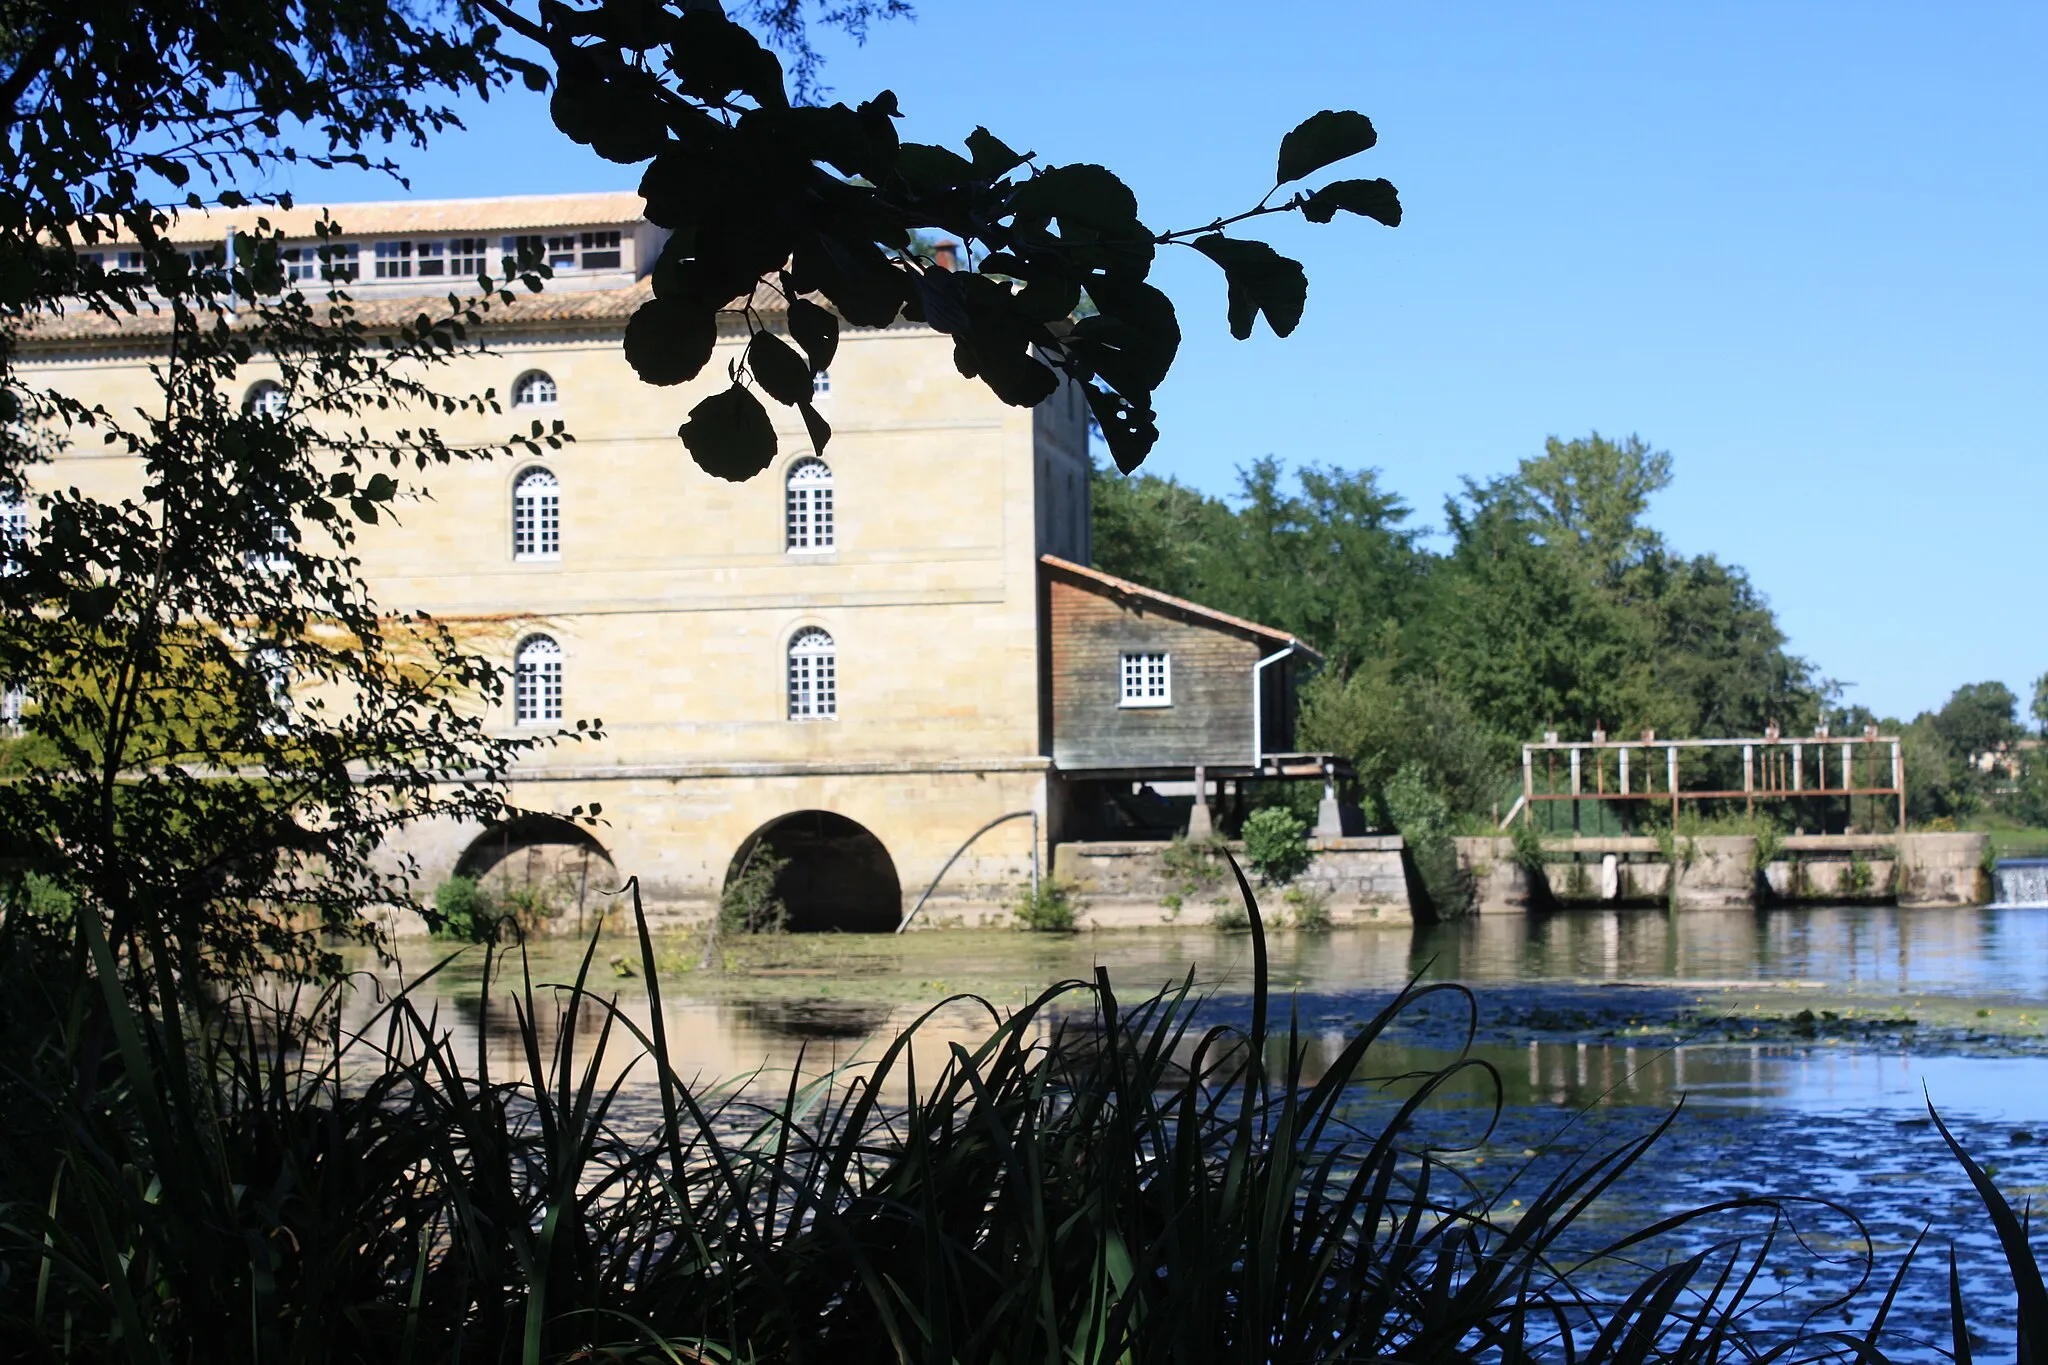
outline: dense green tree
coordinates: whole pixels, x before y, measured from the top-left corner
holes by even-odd
[[[1970,683],[1956,689],[1941,709],[1932,716],[1932,726],[1957,762],[1968,764],[1979,757],[2006,749],[2022,733],[2016,719],[2018,697],[2000,681]]]
[[[1386,628],[1406,617],[1421,591],[1426,566],[1404,502],[1380,488],[1376,471],[1347,471],[1309,465],[1296,471],[1294,491],[1287,490],[1280,462],[1266,457],[1241,470],[1235,507],[1167,479],[1139,476],[1127,479],[1098,466],[1094,476],[1096,560],[1104,569],[1257,621],[1287,629],[1314,643],[1340,672],[1347,673],[1386,647]]]
[[[1743,571],[1710,555],[1686,557],[1671,550],[1648,521],[1649,498],[1671,482],[1671,458],[1633,436],[1614,442],[1595,433],[1581,440],[1552,440],[1510,474],[1466,486],[1446,507],[1447,547],[1427,549],[1401,500],[1380,486],[1375,473],[1303,468],[1290,491],[1277,460],[1260,460],[1241,471],[1237,496],[1225,503],[1169,480],[1096,472],[1096,556],[1106,569],[1295,631],[1329,655],[1329,667],[1305,695],[1304,742],[1351,756],[1368,800],[1382,805],[1388,783],[1404,768],[1464,815],[1490,811],[1511,766],[1514,745],[1550,728],[1581,735],[1602,724],[1617,734],[1648,726],[1671,736],[1757,733],[1773,720],[1794,731],[1816,720],[1824,694],[1805,661],[1790,653],[1769,604]]]

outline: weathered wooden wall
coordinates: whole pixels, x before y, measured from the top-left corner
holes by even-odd
[[[1050,702],[1054,762],[1062,771],[1250,763],[1253,745],[1251,706],[1252,667],[1262,655],[1257,642],[1219,627],[1192,623],[1141,599],[1123,599],[1053,571],[1048,573]],[[1171,707],[1120,707],[1120,654],[1163,650],[1171,655]]]

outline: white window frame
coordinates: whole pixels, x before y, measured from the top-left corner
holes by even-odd
[[[26,499],[10,493],[0,493],[0,575],[9,575],[22,572],[22,566],[16,556],[17,551],[26,547],[31,532],[31,511]]]
[[[623,268],[622,233],[617,230],[580,232],[578,240],[580,268],[587,270],[617,270]]]
[[[23,718],[27,702],[26,688],[18,684],[0,685],[0,734],[17,736],[23,732]]]
[[[785,551],[791,554],[812,554],[829,553],[836,549],[836,502],[834,473],[826,462],[814,456],[807,456],[792,463],[785,477]]]
[[[258,645],[250,653],[249,666],[262,695],[256,700],[261,709],[257,718],[257,727],[260,733],[274,737],[288,732],[293,718],[292,673],[290,658],[283,648],[273,643]]]
[[[358,243],[329,241],[288,247],[282,252],[287,281],[297,282],[318,280],[332,282],[354,281],[360,276],[360,248]]]
[[[1172,706],[1172,678],[1171,655],[1169,651],[1123,651],[1119,659],[1119,706],[1126,708],[1163,708]]]
[[[814,371],[812,382],[814,403],[830,397],[832,390],[831,374],[829,368]]]
[[[561,490],[559,478],[548,467],[535,465],[521,471],[514,478],[512,489],[512,539],[514,560],[520,562],[558,561],[561,557]]]
[[[549,372],[538,369],[523,371],[515,380],[512,389],[512,407],[519,408],[552,407],[559,403],[560,392],[558,384]]]
[[[836,642],[829,631],[811,625],[800,629],[791,636],[785,652],[787,717],[793,721],[835,720],[837,712]]]
[[[408,240],[376,242],[374,248],[374,277],[379,280],[402,279],[411,278],[413,273],[413,243]]]
[[[439,239],[416,239],[412,244],[416,275],[425,278],[443,278],[447,272],[447,260],[446,241]]]
[[[514,656],[514,721],[520,725],[559,723],[562,718],[563,663],[564,653],[558,641],[546,634],[534,634],[521,639]]]
[[[275,419],[283,418],[288,405],[288,394],[282,385],[270,380],[259,380],[245,392],[242,407],[243,413],[250,415],[259,415]]]
[[[448,243],[448,272],[450,277],[474,280],[478,276],[484,274],[488,267],[488,239],[481,237],[452,238]]]

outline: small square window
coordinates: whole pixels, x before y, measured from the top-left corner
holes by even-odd
[[[620,268],[622,260],[621,247],[621,233],[617,231],[585,232],[580,234],[581,268],[588,270],[614,270]]]
[[[474,278],[486,270],[487,241],[483,238],[472,237],[452,239],[448,244],[448,272],[450,276]]]
[[[551,236],[546,239],[546,262],[553,270],[572,269],[576,264],[577,239],[573,236]]]
[[[1171,669],[1170,654],[1163,652],[1122,653],[1120,663],[1121,684],[1120,705],[1124,707],[1171,707]]]
[[[413,244],[409,242],[387,242],[376,243],[374,249],[374,277],[380,279],[410,278],[412,274],[412,258]]]
[[[424,277],[434,277],[443,275],[446,267],[443,242],[436,240],[416,242],[412,244],[416,263],[417,275]]]
[[[530,270],[544,259],[547,239],[538,235],[504,236],[501,241],[504,258],[503,263],[503,273],[508,277],[525,270]]]

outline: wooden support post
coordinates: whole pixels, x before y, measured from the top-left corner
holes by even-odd
[[[1624,746],[1618,751],[1619,773],[1619,792],[1625,796],[1630,794],[1629,761],[1630,750]]]
[[[1743,747],[1743,781],[1745,796],[1746,815],[1754,816],[1754,747],[1746,743]]]
[[[1791,747],[1791,780],[1790,789],[1795,793],[1802,790],[1802,768],[1803,746],[1795,742]]]

